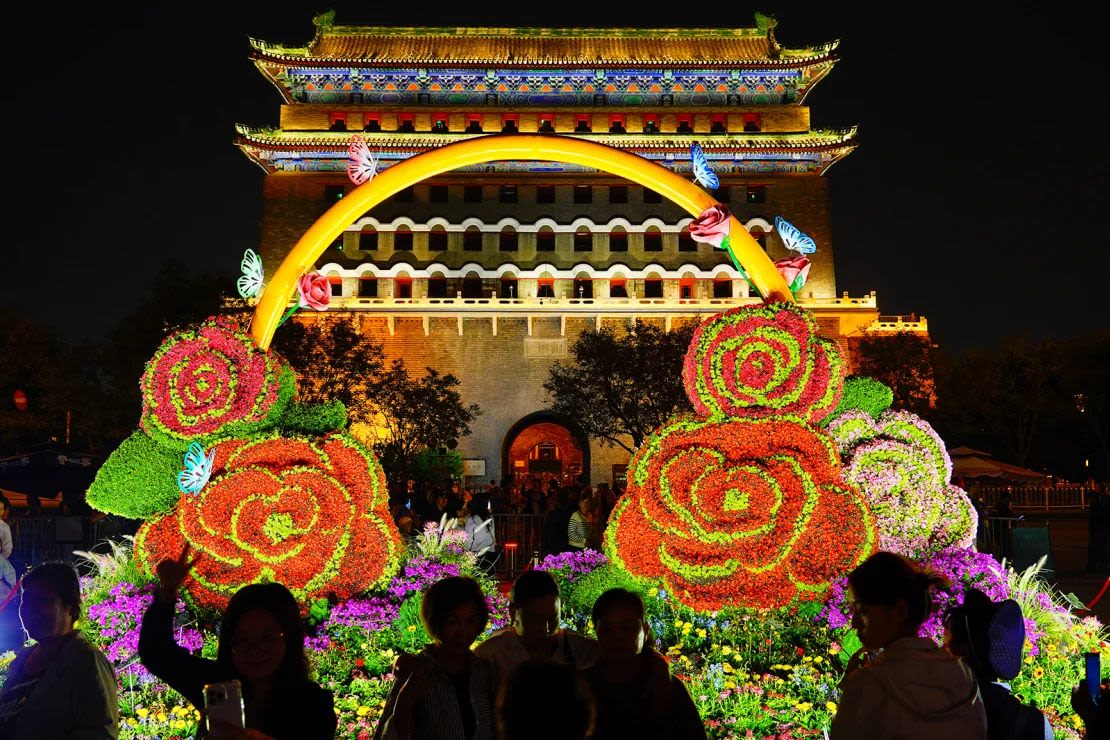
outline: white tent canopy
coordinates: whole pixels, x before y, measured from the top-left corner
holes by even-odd
[[[1046,476],[1042,473],[996,460],[989,453],[964,446],[948,450],[953,464],[953,477],[960,476],[967,478],[977,478],[982,477],[999,478],[1019,482],[1043,480]]]

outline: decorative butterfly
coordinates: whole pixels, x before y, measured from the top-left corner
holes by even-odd
[[[264,277],[263,264],[260,256],[251,249],[246,249],[241,264],[242,275],[237,279],[237,287],[240,297],[245,299],[258,296],[261,291]]]
[[[181,491],[187,494],[195,494],[200,492],[207,483],[211,475],[215,456],[215,448],[206,457],[203,447],[195,442],[190,444],[188,449],[184,456],[184,468],[178,475],[178,484]]]
[[[356,185],[360,185],[373,179],[376,173],[378,165],[378,159],[371,151],[365,140],[360,135],[354,135],[348,148],[348,156],[347,173],[350,180]]]
[[[712,170],[708,162],[706,155],[698,143],[693,142],[690,150],[693,170],[696,181],[704,188],[708,190],[716,190],[719,186],[719,180],[716,174]]]
[[[801,231],[789,222],[777,215],[775,221],[775,227],[779,234],[784,244],[788,249],[796,251],[802,254],[811,254],[816,251],[817,246],[813,239]]]

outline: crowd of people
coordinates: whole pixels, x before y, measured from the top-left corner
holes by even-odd
[[[417,654],[401,654],[394,667],[394,682],[375,733],[376,740],[667,739],[706,738],[706,732],[691,697],[654,647],[643,601],[637,593],[616,587],[599,595],[591,611],[596,639],[562,628],[559,585],[546,571],[528,570],[511,585],[509,625],[478,643],[490,617],[481,585],[469,577],[446,577],[429,586],[421,603],[421,617],[432,642]],[[827,735],[833,740],[942,738],[946,740],[1049,739],[1053,733],[1041,712],[1014,697],[1006,683],[1021,669],[1025,637],[1023,614],[1015,601],[994,602],[976,590],[946,615],[944,646],[918,635],[933,606],[932,591],[942,580],[903,556],[880,551],[849,573],[848,598],[861,647],[850,661],[840,687],[840,704]],[[188,551],[158,565],[158,593],[143,617],[138,648],[143,665],[202,712],[198,737],[210,740],[307,740],[333,738],[338,725],[332,695],[312,679],[305,650],[305,628],[293,595],[278,583],[250,584],[234,594],[222,619],[215,660],[194,655],[173,641],[173,616],[178,595],[192,564]],[[0,694],[0,740],[115,740],[118,736],[117,682],[110,661],[76,629],[82,604],[77,573],[66,563],[47,563],[32,570],[21,580],[20,618],[34,644],[18,652]],[[1094,701],[1082,681],[1071,699],[1091,738],[1110,737],[1110,685],[1101,686]],[[235,700],[229,705],[211,703],[213,687]]]
[[[391,493],[391,511],[400,532],[407,538],[417,537],[428,522],[466,531],[468,548],[483,558],[483,563],[491,568],[499,550],[498,530],[490,521],[496,514],[519,515],[523,516],[506,517],[501,539],[508,535],[527,552],[543,556],[569,551],[600,547],[600,535],[621,491],[605,482],[595,487],[551,475],[547,477],[522,477],[499,484],[494,480],[479,488],[463,488],[456,480],[440,484],[408,480],[405,489]],[[530,519],[532,523],[527,526],[522,519]]]

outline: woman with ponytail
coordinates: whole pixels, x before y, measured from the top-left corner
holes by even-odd
[[[964,663],[929,639],[918,637],[920,627],[932,609],[931,590],[946,584],[945,580],[900,555],[879,551],[850,573],[848,597],[853,613],[852,624],[863,646],[851,659],[842,686],[841,702],[830,731],[830,739],[909,740],[920,738],[942,738],[946,740],[986,740],[986,718],[975,677]]]

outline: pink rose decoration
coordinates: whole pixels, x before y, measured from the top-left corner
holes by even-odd
[[[730,233],[729,221],[731,214],[726,206],[718,204],[708,208],[690,224],[690,237],[696,241],[708,243],[719,249],[727,249],[727,243]]]
[[[809,259],[802,255],[796,257],[780,260],[775,262],[775,266],[778,270],[790,288],[791,292],[796,294],[804,285],[807,281],[811,263]]]
[[[331,288],[329,280],[317,272],[302,275],[298,283],[299,306],[303,308],[311,308],[317,311],[326,311],[329,305],[331,294]]]

